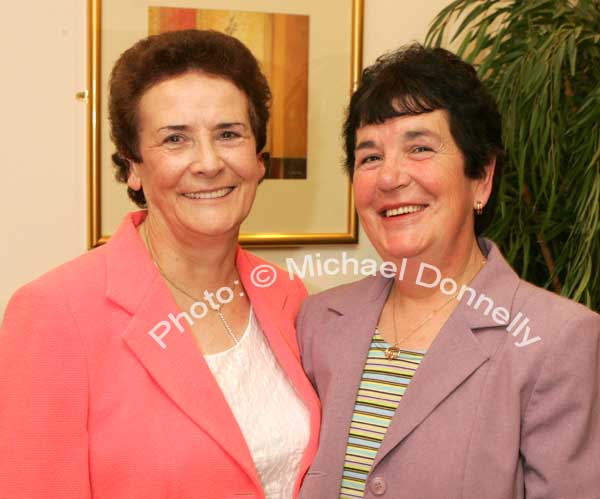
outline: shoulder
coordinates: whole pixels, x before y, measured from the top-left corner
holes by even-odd
[[[536,349],[526,349],[529,354],[546,352],[556,344],[559,337],[572,334],[597,335],[600,331],[599,324],[600,316],[596,313],[583,305],[552,292],[536,286],[520,278],[505,259],[496,245],[491,241],[483,239],[479,241],[487,248],[488,265],[482,270],[480,280],[475,282],[483,288],[489,296],[498,300],[511,313],[507,330],[523,344],[534,344],[523,340],[524,335],[530,333],[532,338],[538,338]]]
[[[598,314],[582,304],[553,292],[537,286],[521,278],[515,296],[514,305],[536,309],[541,312],[543,311],[551,316],[574,316],[581,315],[598,316]]]
[[[56,310],[57,303],[66,302],[70,299],[81,299],[81,296],[95,289],[104,289],[105,275],[105,247],[101,246],[54,268],[16,290],[9,302],[7,308],[7,314],[12,308],[25,306],[33,310],[33,306],[39,312],[50,307]]]
[[[294,318],[307,295],[307,291],[301,279],[278,266],[246,250],[239,248],[237,258],[238,270],[246,286],[251,286],[263,296],[273,303],[278,302],[282,302],[285,309],[289,311]]]
[[[357,281],[337,286],[321,292],[311,295],[307,300],[307,306],[318,308],[344,308],[349,305],[355,304],[358,299],[363,300],[372,300],[378,298],[381,292],[385,290],[389,280],[378,275],[371,275]]]
[[[381,306],[381,297],[389,288],[391,280],[378,275],[373,276],[368,276],[360,280],[334,287],[329,289],[309,296],[305,301],[301,309],[299,321],[305,322],[316,321],[321,322],[327,320],[333,315],[343,315],[355,309],[359,303],[364,304],[372,302],[374,306]]]
[[[578,303],[517,278],[511,305],[510,322],[506,327],[490,329],[477,335],[483,342],[485,338],[491,341],[490,345],[498,345],[492,338],[506,337],[500,349],[492,348],[495,361],[504,373],[510,372],[515,386],[519,386],[523,397],[523,407],[529,411],[537,406],[527,402],[553,390],[564,390],[565,401],[569,398],[568,392],[575,393],[572,387],[568,389],[563,387],[572,385],[574,378],[579,377],[578,383],[581,388],[587,383],[586,379],[596,379],[600,366],[600,315]]]
[[[302,357],[303,365],[310,378],[314,381],[312,350],[312,344],[325,325],[337,317],[345,315],[355,317],[372,314],[374,318],[378,315],[392,280],[385,278],[380,275],[366,277],[358,281],[338,286],[310,296],[306,299],[301,308],[296,322],[297,336]]]
[[[136,280],[136,287],[140,288],[143,283],[137,281],[143,271],[142,259],[147,256],[135,227],[142,221],[146,213],[141,211],[127,214],[119,227],[107,243],[91,250],[53,269],[19,289],[15,294],[15,298],[32,297],[43,298],[48,301],[54,299],[69,303],[75,308],[98,305],[105,296],[109,285],[116,286],[121,282],[134,276]]]
[[[95,251],[91,254],[85,254],[57,267],[18,289],[8,302],[0,328],[0,360],[18,357],[42,370],[60,370],[68,366],[78,370],[85,369],[84,339],[80,321],[82,304],[94,303],[102,299],[104,292],[104,279],[102,251]],[[52,372],[48,378],[52,378],[57,372]]]
[[[540,334],[547,334],[552,339],[556,336],[570,335],[571,339],[579,334],[600,336],[600,315],[581,304],[552,292],[536,286],[524,280],[520,280],[513,300],[513,310],[521,312],[524,316],[529,317],[532,325],[539,328]]]

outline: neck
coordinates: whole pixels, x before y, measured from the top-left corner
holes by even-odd
[[[396,302],[399,311],[423,307],[428,308],[435,307],[446,301],[460,289],[461,285],[467,284],[472,280],[482,267],[485,259],[479,248],[477,241],[474,237],[472,243],[461,251],[457,248],[442,257],[427,259],[422,257],[408,258],[395,262],[400,274],[394,279],[394,288],[392,292],[396,294]],[[445,289],[446,293],[441,292],[440,283],[447,278]],[[456,292],[452,292],[452,284],[449,279],[457,284]]]
[[[138,229],[150,255],[165,278],[191,295],[201,299],[205,290],[213,292],[223,286],[232,287],[234,282],[238,278],[235,263],[235,259],[237,247],[237,234],[217,237],[196,237],[182,238],[173,233],[164,221],[156,219],[149,214]]]

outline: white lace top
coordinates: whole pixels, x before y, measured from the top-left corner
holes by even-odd
[[[309,439],[309,411],[296,393],[287,376],[278,363],[251,309],[248,325],[238,344],[227,351],[205,356],[208,365],[216,379],[243,433],[254,461],[267,499],[291,499],[299,471],[300,462]]]

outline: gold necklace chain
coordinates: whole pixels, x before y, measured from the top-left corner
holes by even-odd
[[[155,259],[153,247],[148,237],[146,224],[144,223],[143,227],[144,235],[144,239],[148,247],[151,258],[154,264],[163,278],[177,290],[184,295],[195,302],[201,301],[183,289],[167,276]],[[211,309],[215,311],[227,333],[233,341],[236,346],[239,342],[233,330],[224,316],[221,310],[224,304],[220,304],[216,307],[209,303]],[[239,281],[237,279],[231,289],[235,297],[234,290]]]
[[[385,357],[389,360],[397,359],[399,357],[400,351],[399,345],[416,333],[417,331],[429,321],[441,310],[449,304],[458,294],[458,292],[454,294],[446,301],[441,305],[430,312],[424,320],[423,320],[406,335],[398,341],[396,318],[396,294],[395,289],[392,289],[393,294],[392,307],[393,305],[392,316],[394,331],[394,344],[387,348],[384,353]],[[484,258],[474,275],[476,275],[486,263],[486,259]]]

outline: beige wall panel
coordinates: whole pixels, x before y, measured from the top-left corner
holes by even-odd
[[[10,297],[17,288],[61,263],[82,253],[86,248],[86,105],[75,100],[75,93],[86,87],[86,6],[82,0],[35,0],[31,2],[3,2],[0,20],[0,58],[4,63],[0,85],[0,106],[3,118],[0,125],[2,159],[0,163],[0,228],[2,235],[0,250],[0,319]]]

